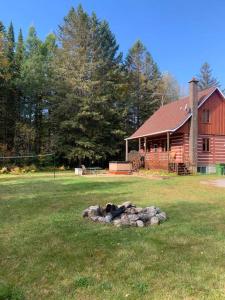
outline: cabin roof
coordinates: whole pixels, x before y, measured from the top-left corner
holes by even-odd
[[[140,126],[131,136],[126,139],[133,139],[141,137],[159,134],[169,132],[174,132],[187,122],[187,120],[192,116],[189,103],[189,96],[181,98],[180,99],[172,102],[161,107]],[[224,97],[222,93],[217,87],[212,87],[201,91],[198,94],[198,106],[199,108],[217,89],[220,94]]]

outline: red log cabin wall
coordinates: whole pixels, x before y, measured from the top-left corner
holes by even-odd
[[[217,163],[225,163],[225,101],[217,90],[201,107],[199,110],[198,123],[199,121],[198,153],[198,166],[207,166],[214,165]],[[208,138],[209,142],[209,151],[203,151],[203,140]],[[207,111],[209,112],[209,122],[204,122],[203,114]]]
[[[225,101],[218,91],[217,91],[200,107],[198,117],[198,131],[199,135],[198,140],[198,166],[211,166],[217,163],[225,163]],[[189,152],[189,130],[190,122],[188,122],[177,131],[184,134],[184,156],[188,158]],[[209,151],[203,151],[203,139],[209,139]],[[203,118],[203,114],[207,109],[209,112],[209,123],[204,122]]]
[[[148,137],[146,140],[146,145],[145,164],[145,168],[148,169],[168,169],[168,156],[166,150],[166,136],[159,136],[157,137]]]
[[[146,149],[147,151],[145,157],[145,168],[150,169],[163,169],[168,170],[168,154],[166,150],[167,139],[166,136],[159,136],[161,137],[147,138]],[[179,162],[183,162],[183,134],[175,134],[171,136],[170,137],[170,158],[174,162],[178,163]]]
[[[198,166],[209,166],[214,165],[217,163],[225,163],[225,101],[218,91],[216,91],[210,97],[199,109],[198,120],[199,132],[198,143]],[[145,158],[145,168],[168,169],[168,154],[162,146],[162,141],[166,144],[166,135],[152,138],[153,137],[147,137],[147,152]],[[189,155],[189,135],[190,121],[188,121],[175,133],[170,136],[170,160],[177,163],[188,161]],[[203,123],[203,110],[209,110],[209,123]],[[203,151],[203,139],[209,138],[209,151]],[[157,145],[157,150],[155,149],[155,145]]]
[[[179,163],[184,161],[184,135],[182,134],[175,134],[170,136],[170,159],[172,162]]]

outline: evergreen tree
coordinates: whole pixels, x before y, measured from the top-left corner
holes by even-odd
[[[73,7],[64,19],[64,23],[59,29],[59,40],[61,45],[55,62],[57,82],[57,97],[54,97],[55,102],[54,113],[54,124],[56,124],[57,144],[60,154],[72,161],[85,161],[90,163],[101,160],[114,155],[119,152],[118,142],[122,140],[124,133],[120,128],[121,114],[118,113],[120,97],[118,92],[120,83],[119,80],[121,55],[117,54],[118,46],[114,36],[110,30],[108,24],[104,21],[99,21],[94,13],[90,17],[80,5],[76,11]]]
[[[200,74],[197,76],[199,81],[198,87],[199,85],[200,90],[203,90],[210,87],[215,86],[219,87],[220,85],[216,78],[214,78],[212,74],[212,70],[210,66],[206,61],[201,67],[200,70]]]
[[[8,27],[7,38],[7,48],[6,50],[8,59],[10,63],[11,68],[13,68],[14,61],[15,45],[15,41],[14,30],[12,22],[11,21],[9,28]],[[12,70],[11,70],[12,72],[14,71]]]
[[[129,86],[128,98],[130,103],[129,104],[130,108],[129,113],[129,119],[131,127],[131,130],[138,128],[145,120],[148,116],[154,112],[157,107],[158,109],[160,98],[160,87],[161,75],[157,65],[150,54],[142,43],[141,41],[137,41],[129,51],[126,60],[126,66],[128,74]]]
[[[10,80],[8,80],[7,85],[7,126],[7,145],[9,150],[13,150],[13,144],[15,133],[15,124],[17,117],[16,111],[17,111],[16,97],[15,88],[15,63],[14,59],[15,51],[15,43],[14,30],[12,22],[11,22],[8,28],[6,36],[6,54],[8,61],[8,71],[10,75]]]
[[[18,38],[16,45],[15,56],[15,68],[17,73],[21,72],[20,71],[23,60],[24,59],[25,49],[23,38],[22,30],[20,28]]]
[[[4,26],[2,22],[0,22],[0,123],[1,121],[0,128],[1,126],[0,133],[0,143],[4,144],[3,148],[9,150],[12,146],[12,141],[13,131],[12,116],[13,106],[11,105],[13,100],[12,95],[11,84],[12,74],[10,66],[11,66],[11,62],[9,59],[7,49],[8,51],[8,41],[6,31]]]
[[[50,61],[53,55],[48,53],[54,51],[55,44],[55,40],[53,40],[52,36],[47,38],[45,43],[42,43],[37,36],[35,28],[31,27],[27,38],[25,52],[25,56],[23,62],[21,66],[21,71],[19,85],[21,86],[23,97],[23,109],[21,113],[24,121],[34,128],[35,134],[35,142],[33,146],[32,150],[39,154],[42,150],[43,142],[43,117],[46,113],[48,109],[47,98],[51,92],[50,77],[50,70],[52,66]]]
[[[6,43],[5,32],[5,28],[2,22],[0,20],[0,77],[2,80],[6,80],[9,79],[8,68],[8,60],[6,54]]]

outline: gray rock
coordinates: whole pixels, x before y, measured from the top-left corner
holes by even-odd
[[[87,209],[89,210],[88,214],[90,217],[93,216],[99,216],[100,214],[100,206],[98,205],[94,206],[91,206]]]
[[[126,208],[124,209],[131,207],[133,207],[132,203],[129,201],[127,201],[123,203],[118,207],[124,206]]]
[[[159,221],[158,217],[152,217],[150,221],[150,225],[152,226],[160,224],[159,223]]]
[[[122,225],[121,219],[114,219],[113,222],[114,226],[119,227],[123,226]]]
[[[99,221],[98,220],[98,216],[91,216],[90,219],[95,222]]]
[[[98,217],[97,221],[101,223],[106,223],[106,221],[105,217],[98,216],[97,219]]]
[[[130,208],[126,208],[125,212],[128,214],[136,214],[137,212],[135,207],[128,207]]]
[[[139,214],[138,215],[138,219],[144,222],[145,223],[149,221],[150,221],[151,217],[148,213],[141,213]]]
[[[130,222],[135,221],[136,222],[139,218],[140,217],[136,214],[128,214],[127,216]]]
[[[156,214],[156,216],[159,220],[161,224],[163,222],[166,221],[167,217],[165,212],[161,212],[161,213]]]
[[[156,207],[155,210],[156,208],[157,214],[161,213],[161,212],[160,208]]]
[[[121,219],[121,225],[125,226],[129,226],[130,225],[130,221],[127,214],[122,214],[121,217],[120,221]]]
[[[136,213],[138,213],[138,214],[143,212],[143,208],[139,207],[134,208],[136,209]]]
[[[88,217],[89,215],[89,209],[85,209],[82,214],[83,217]]]
[[[143,209],[144,213],[145,213],[149,214],[150,217],[152,217],[156,215],[157,213],[157,208],[156,210],[155,206],[150,206],[152,207],[147,207]]]
[[[138,220],[136,221],[137,227],[144,227],[144,222],[140,220]]]
[[[138,219],[139,218],[137,214],[128,214],[127,217],[128,215],[129,225],[132,226],[137,226],[136,222]]]
[[[106,223],[110,223],[112,220],[112,215],[111,214],[107,214],[105,217],[105,221]]]

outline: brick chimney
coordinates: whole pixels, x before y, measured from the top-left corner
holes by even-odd
[[[192,170],[195,174],[197,171],[198,149],[197,150],[198,135],[198,80],[193,77],[189,83],[190,93],[189,98],[190,104],[189,102],[192,115],[190,123],[189,145],[189,158],[192,168]]]

